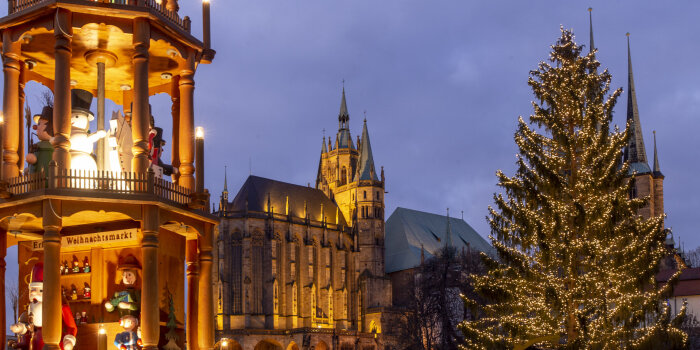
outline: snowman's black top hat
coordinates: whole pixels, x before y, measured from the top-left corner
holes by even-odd
[[[84,112],[90,115],[90,119],[94,118],[90,110],[90,106],[92,102],[93,96],[90,92],[85,90],[79,89],[72,89],[71,92],[71,102],[72,110],[76,110]]]

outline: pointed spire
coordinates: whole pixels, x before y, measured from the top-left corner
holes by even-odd
[[[354,181],[361,180],[370,180],[379,181],[374,166],[372,151],[369,137],[366,119],[365,118],[364,122],[361,140],[360,155],[358,166],[358,171],[354,180]]]
[[[654,158],[653,171],[654,177],[663,177],[663,175],[660,170],[660,166],[659,164],[657,148],[656,141],[656,132],[654,129],[653,133],[654,139]]]
[[[647,159],[646,154],[637,104],[636,92],[634,83],[632,67],[629,33],[627,33],[628,59],[628,93],[627,116],[627,121],[629,124],[630,130],[630,136],[629,141],[624,153],[625,159],[631,163],[647,163]]]
[[[319,184],[321,184],[323,180],[322,171],[323,160],[323,156],[326,152],[327,154],[325,135],[323,137],[321,154],[319,160],[316,183],[316,188],[319,189]]]
[[[592,7],[590,7],[588,8],[589,16],[590,36],[590,43],[589,52],[592,53],[595,49],[593,32],[592,17]]]
[[[227,183],[227,166],[225,166],[225,178],[224,189],[224,193],[228,194]]]
[[[349,115],[347,107],[345,90],[343,85],[341,101],[340,110],[338,117],[339,125],[339,129],[337,134],[334,148],[346,148],[355,149],[350,135],[349,126]]]
[[[449,208],[447,208],[447,217],[446,215],[447,220],[446,237],[445,242],[445,246],[446,248],[452,246],[451,233],[451,228],[449,212]]]
[[[349,112],[348,114],[346,99],[344,86],[343,85],[342,91],[342,95],[340,109],[338,119],[339,117],[339,129],[347,129],[347,123],[349,119]]]

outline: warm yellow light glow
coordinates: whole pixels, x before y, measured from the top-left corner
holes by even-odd
[[[206,4],[210,3],[210,0],[202,0],[203,3]]]
[[[4,114],[3,116],[2,112],[0,112],[0,124],[4,123]]]
[[[107,333],[105,329],[104,329],[102,325],[100,325],[98,332],[100,334],[105,334]]]
[[[228,346],[228,342],[227,340],[223,340],[222,343],[222,347],[224,347]]]
[[[203,139],[204,137],[204,132],[202,127],[196,127],[195,132],[195,137],[198,139]]]

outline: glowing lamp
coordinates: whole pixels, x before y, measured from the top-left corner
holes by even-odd
[[[204,132],[202,127],[196,127],[195,132],[195,137],[198,139],[203,139],[204,137]]]
[[[228,346],[228,342],[227,340],[223,340],[222,342],[222,346],[224,347]]]
[[[0,112],[0,124],[4,123],[4,114],[3,116],[2,112]]]
[[[100,334],[106,334],[107,332],[101,325],[98,332]]]

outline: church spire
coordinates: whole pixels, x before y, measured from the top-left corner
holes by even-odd
[[[362,133],[361,142],[361,146],[357,146],[360,148],[360,156],[359,160],[357,173],[354,181],[363,180],[368,180],[379,181],[374,165],[372,151],[369,137],[366,119],[365,118]]]
[[[339,120],[339,129],[348,129],[349,113],[348,114],[346,99],[344,86],[343,85],[342,91],[342,95],[340,109],[338,118]]]
[[[629,125],[629,130],[630,134],[628,143],[624,153],[625,159],[631,163],[647,163],[647,159],[646,154],[637,104],[636,92],[634,83],[631,58],[631,54],[629,38],[630,34],[627,32],[628,60],[628,92],[627,115],[627,122]]]
[[[223,192],[226,194],[228,194],[227,183],[227,166],[225,166],[225,174],[224,187]]]
[[[589,16],[590,38],[590,42],[589,51],[591,54],[595,49],[593,32],[592,17],[592,7],[590,7],[588,8]]]
[[[326,139],[325,134],[323,137],[321,154],[319,160],[318,170],[317,172],[316,187],[318,190],[319,186],[319,185],[322,181],[322,173],[323,155],[328,152],[327,151],[326,144]]]
[[[346,148],[355,149],[350,135],[349,124],[349,115],[348,111],[344,86],[343,85],[341,102],[340,109],[338,117],[339,123],[339,128],[336,139],[336,148]]]
[[[653,133],[654,147],[654,156],[653,171],[654,177],[664,176],[663,175],[660,170],[660,167],[658,157],[656,141],[656,132],[654,129]]]

